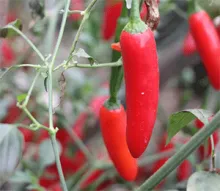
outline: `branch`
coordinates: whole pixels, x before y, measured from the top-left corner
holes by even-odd
[[[179,151],[172,156],[162,167],[147,180],[135,191],[141,191],[145,190],[147,191],[151,190],[157,185],[168,175],[179,165],[194,151],[219,127],[220,123],[220,111],[218,111],[218,112],[215,116],[212,121],[203,127],[198,133],[193,136],[189,142],[181,147]]]

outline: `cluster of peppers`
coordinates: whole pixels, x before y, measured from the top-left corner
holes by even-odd
[[[113,62],[122,56],[123,66],[116,67],[112,68],[110,83],[110,98],[105,103],[100,110],[100,122],[103,139],[110,157],[118,172],[125,180],[130,181],[135,180],[138,171],[137,158],[139,158],[145,150],[149,142],[156,118],[158,104],[159,90],[159,74],[157,53],[154,35],[152,31],[141,19],[139,8],[139,1],[132,1],[132,6],[129,21],[127,17],[127,11],[125,2],[121,12],[121,16],[118,20],[118,24],[116,30],[115,41],[120,42],[120,46],[113,46],[113,48],[121,52],[113,52]],[[118,97],[118,93],[124,75],[126,90],[126,112]],[[106,37],[111,36],[113,32],[110,34],[102,36]]]
[[[139,5],[139,1],[132,1],[132,6],[130,18],[128,22],[124,28],[127,16],[125,12],[126,8],[122,8],[122,1],[107,1],[107,5],[104,20],[110,22],[104,22],[102,30],[102,35],[105,40],[109,40],[115,33],[115,41],[120,43],[112,43],[112,49],[119,52],[113,52],[113,62],[120,58],[120,52],[122,57],[123,66],[112,68],[110,84],[110,98],[105,103],[100,111],[100,121],[103,138],[110,157],[119,173],[123,178],[129,181],[136,179],[138,169],[136,159],[140,157],[147,147],[151,137],[156,118],[158,104],[159,90],[159,74],[156,45],[153,32],[141,19],[146,16],[140,16]],[[195,44],[198,51],[204,63],[210,81],[212,85],[216,90],[220,90],[220,42],[218,32],[208,14],[204,11],[198,11],[189,15],[189,19],[190,33],[185,41],[188,41],[191,47]],[[126,112],[117,97],[117,93],[120,87],[123,76],[124,73],[126,100]],[[188,166],[190,170],[185,173],[179,172],[177,176],[182,180],[186,179],[185,174],[188,178],[192,171],[192,168],[189,161],[185,160],[179,168],[183,172]],[[161,167],[168,159],[163,159],[156,164],[154,171]],[[161,143],[161,152],[170,148],[175,148],[173,143],[164,148],[165,143]],[[199,150],[201,158],[204,155],[204,146],[201,146]],[[211,150],[211,144],[209,144],[208,156],[210,156]],[[217,134],[214,134],[214,143],[218,139]],[[184,53],[188,54],[189,51],[184,46]],[[147,15],[147,8],[143,13]],[[113,14],[115,16],[108,17]],[[123,162],[126,161],[126,166]]]

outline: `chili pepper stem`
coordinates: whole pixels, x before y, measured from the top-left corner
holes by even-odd
[[[137,33],[141,33],[147,30],[148,27],[147,26],[141,19],[140,17],[139,4],[139,0],[133,0],[132,3],[131,11],[131,15],[128,23],[125,27],[124,30],[132,34]]]

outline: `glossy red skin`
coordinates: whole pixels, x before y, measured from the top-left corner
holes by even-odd
[[[191,165],[190,161],[186,160],[184,160],[180,165],[177,170],[177,178],[179,181],[183,181],[188,179],[192,173],[193,172],[192,163]]]
[[[125,31],[122,32],[120,39],[120,43],[122,52],[122,56],[124,69],[126,92],[127,120],[127,141],[129,149],[133,157],[138,158],[145,150],[151,138],[152,132],[156,119],[157,110],[158,106],[159,90],[159,72],[156,45],[153,32],[149,28],[145,32],[137,34],[131,34]]]
[[[189,32],[188,32],[184,39],[183,44],[183,48],[182,50],[184,55],[187,56],[194,54],[196,51],[197,53],[197,48],[193,37],[191,33]]]
[[[114,36],[117,24],[117,21],[120,16],[122,10],[123,2],[121,1],[117,2],[113,3],[115,2],[109,3],[112,1],[107,0],[104,10],[103,20],[102,25],[101,33],[102,37],[104,40],[108,40],[112,38]]]
[[[208,150],[206,151],[206,145],[201,145],[199,148],[199,156],[201,161],[211,156],[212,150],[211,145],[211,141],[209,137],[208,142],[208,148],[207,148]],[[211,135],[213,135],[214,145],[216,146],[219,140],[219,138],[218,131],[216,131]],[[195,126],[199,129],[200,129],[205,125],[198,119],[196,119],[195,122]],[[213,117],[212,115],[210,118],[209,116],[209,121],[211,121]]]
[[[132,181],[135,180],[137,174],[138,168],[136,159],[133,158],[130,153],[127,145],[126,138],[126,114],[124,109],[122,105],[121,104],[120,108],[114,110],[110,110],[108,109],[104,106],[100,109],[100,123],[103,139],[109,155],[114,165],[118,172],[124,179],[128,181]]]
[[[206,69],[210,82],[212,85],[216,90],[220,90],[220,78],[219,80],[220,72],[220,41],[218,35],[218,34],[212,21],[208,14],[204,11],[200,11],[191,15],[189,18],[189,22],[190,30],[194,38],[198,51]]]
[[[83,11],[85,6],[84,5],[84,0],[71,0],[70,9],[71,10],[79,10]],[[81,19],[82,16],[79,14],[74,14],[76,13],[72,14],[69,16],[69,19],[73,21],[77,21]]]

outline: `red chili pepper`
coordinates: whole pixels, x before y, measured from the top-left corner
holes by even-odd
[[[190,55],[196,52],[197,50],[197,48],[193,37],[191,33],[189,32],[188,32],[184,39],[183,44],[183,54],[186,56]]]
[[[106,3],[104,10],[103,20],[102,25],[102,31],[101,29],[103,39],[106,40],[108,40],[114,36],[117,24],[117,21],[120,15],[122,9],[123,3],[122,1],[117,1],[107,0]]]
[[[132,157],[129,151],[126,141],[126,114],[122,105],[119,106],[121,107],[116,108],[108,109],[104,105],[100,110],[100,122],[103,139],[107,149],[110,157],[115,167],[119,173],[125,180],[130,181],[134,180],[136,177],[138,169],[137,165],[137,161]]]
[[[112,38],[115,34],[118,18],[119,18],[122,10],[123,5],[123,1],[121,0],[107,0],[106,3],[106,5],[104,9],[103,23],[102,26],[102,36],[104,40],[108,40]],[[142,9],[140,15],[143,20],[146,18],[147,13],[147,9],[145,5],[143,3]]]
[[[2,58],[2,63],[3,63],[1,67],[10,67],[12,63],[15,59],[16,57],[14,51],[9,43],[10,42],[6,40],[2,40],[1,48]]]
[[[122,57],[124,69],[126,92],[127,120],[127,141],[129,149],[133,157],[138,158],[145,150],[149,142],[155,122],[156,118],[158,104],[159,90],[159,73],[157,53],[155,40],[154,35],[150,28],[141,21],[139,14],[139,10],[140,9],[136,8],[137,12],[131,24],[129,22],[121,34],[120,41],[121,48],[122,52]]]
[[[192,173],[193,172],[192,165],[189,160],[184,160],[180,165],[177,170],[177,178],[179,181],[183,181],[188,179]]]
[[[70,9],[71,10],[79,10],[83,11],[84,9],[84,0],[71,0]],[[69,17],[69,19],[73,21],[77,21],[81,19],[81,15],[79,14],[73,13],[75,14],[71,14]]]
[[[220,74],[220,41],[218,35],[218,34],[212,21],[208,14],[204,11],[200,11],[193,14],[189,17],[189,24],[191,32],[193,36],[199,53],[206,69],[210,82],[212,85],[216,90],[220,90],[220,82],[219,78]]]
[[[208,149],[206,152],[206,145],[201,145],[199,148],[199,156],[201,161],[210,156],[211,156],[212,151],[211,142],[210,138],[209,137],[207,148]],[[211,135],[213,135],[214,145],[216,146],[219,140],[219,138],[218,131],[216,131]],[[199,129],[200,129],[204,126],[203,122],[202,122],[198,119],[196,119],[195,122],[195,126]],[[211,121],[213,117],[212,115],[208,120]]]

